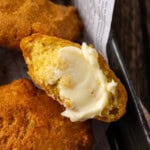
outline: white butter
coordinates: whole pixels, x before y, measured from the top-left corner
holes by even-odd
[[[84,43],[83,43],[81,47],[81,49],[73,46],[69,46],[62,48],[58,50],[58,57],[63,63],[65,67],[60,71],[61,73],[61,78],[59,75],[59,81],[57,84],[57,90],[58,88],[60,98],[64,101],[63,105],[67,108],[66,109],[62,114],[64,116],[70,118],[71,121],[83,121],[90,118],[94,118],[96,116],[101,116],[101,113],[107,104],[109,99],[109,95],[110,93],[114,94],[115,92],[115,88],[117,84],[113,79],[111,82],[107,82],[107,80],[103,72],[99,67],[98,60],[98,55],[95,49],[88,46]]]

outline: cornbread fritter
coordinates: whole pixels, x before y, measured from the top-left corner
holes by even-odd
[[[60,113],[63,109],[63,107],[46,95],[42,90],[38,89],[34,86],[32,82],[26,79],[21,79],[14,81],[10,84],[6,85],[0,87],[0,149],[3,150],[32,150],[72,150],[91,149],[92,139],[92,135],[90,126],[89,122],[77,123],[71,123],[68,119],[61,116]]]
[[[27,37],[23,39],[22,40],[20,44],[26,64],[28,65],[28,72],[31,77],[35,83],[39,85],[42,89],[46,91],[47,94],[54,97],[57,101],[65,106],[66,105],[67,105],[60,97],[58,89],[58,83],[60,82],[61,78],[61,77],[58,78],[54,84],[49,84],[50,78],[55,79],[55,76],[51,75],[50,64],[55,63],[52,65],[58,66],[60,62],[58,61],[61,59],[56,59],[58,54],[57,52],[62,48],[66,46],[74,46],[79,48],[81,47],[79,44],[66,40],[56,37],[49,36],[40,34],[34,34],[32,35]],[[101,57],[100,53],[98,59],[99,67],[103,72],[108,82],[114,80],[117,84],[116,90],[114,95],[109,95],[107,104],[103,110],[100,116],[95,116],[95,118],[102,121],[109,122],[115,121],[117,120],[123,116],[126,110],[127,96],[126,90],[121,82],[110,68],[102,56]],[[79,95],[80,94],[80,90],[78,94]],[[50,55],[54,54],[54,56]]]
[[[0,28],[1,26],[0,35],[0,46],[5,48],[14,49],[19,49],[19,44],[21,39],[26,36],[30,35],[33,33],[41,33],[49,35],[57,36],[63,38],[71,40],[76,40],[79,38],[80,34],[80,30],[82,26],[77,14],[76,10],[75,8],[71,6],[67,7],[66,6],[58,5],[53,3],[48,0],[33,0],[35,1],[29,0],[0,0]]]

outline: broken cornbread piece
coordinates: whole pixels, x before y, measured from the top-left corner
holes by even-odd
[[[47,94],[55,99],[66,108],[64,112],[60,113],[64,116],[70,118],[71,121],[82,121],[93,118],[108,122],[114,121],[120,118],[125,112],[127,97],[126,91],[124,87],[120,81],[106,63],[102,56],[98,54],[96,50],[85,43],[81,45],[62,39],[56,37],[52,37],[45,35],[39,34],[35,34],[23,39],[21,42],[21,48],[23,52],[24,57],[29,69],[29,74],[34,81],[44,90],[45,90]]]

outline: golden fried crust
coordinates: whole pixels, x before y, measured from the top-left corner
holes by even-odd
[[[53,3],[48,0],[33,0],[35,1],[27,0],[0,0],[0,28],[1,26],[0,35],[0,46],[3,47],[11,49],[19,49],[19,44],[21,39],[26,36],[30,35],[33,33],[41,33],[49,35],[56,36],[70,40],[76,40],[78,39],[80,35],[80,31],[82,26],[80,21],[77,15],[76,8],[72,7],[61,6]]]
[[[110,68],[104,58],[100,55],[99,56],[99,65],[100,67],[103,71],[109,82],[110,81],[113,79],[116,83],[117,81],[117,90],[116,97],[114,97],[117,101],[117,102],[109,112],[109,114],[107,115],[102,116],[98,116],[97,119],[107,122],[117,121],[119,119],[125,114],[126,110],[127,100],[128,98],[126,90],[124,86],[121,82],[120,80]],[[108,108],[109,110],[109,105],[106,109],[106,112]]]
[[[92,139],[91,129],[89,122],[79,123],[72,123],[66,118],[63,117],[59,114],[63,111],[63,107],[49,97],[42,91],[34,87],[30,80],[25,79],[21,79],[15,81],[10,84],[0,87],[0,149],[7,150],[13,149],[24,150],[56,150],[54,149],[61,150],[70,150],[91,149]]]
[[[100,69],[102,69],[108,81],[110,81],[113,79],[116,83],[117,81],[117,91],[115,95],[109,100],[109,104],[107,106],[103,111],[101,115],[101,116],[96,117],[96,119],[107,122],[110,122],[115,121],[122,117],[126,111],[127,95],[127,93],[123,85],[119,79],[118,79],[114,73],[110,68],[102,56],[99,53],[99,63]],[[33,47],[35,43],[41,43],[46,47],[48,47],[53,50],[56,50],[63,47],[68,46],[75,46],[80,48],[80,45],[76,43],[66,40],[55,37],[39,34],[34,34],[30,36],[23,39],[20,44],[22,51],[23,49],[23,54],[26,62],[28,66],[29,74],[35,82],[36,83],[43,89],[48,93],[50,93],[49,90],[50,90],[49,87],[48,87],[43,84],[41,84],[40,79],[35,75],[34,70],[33,68],[35,64],[29,64],[27,63],[27,59],[31,58],[32,48]]]

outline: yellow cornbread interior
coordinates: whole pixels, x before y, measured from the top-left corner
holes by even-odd
[[[58,57],[57,52],[58,49],[53,49],[52,47],[48,47],[41,43],[41,42],[37,42],[32,45],[32,50],[29,57],[27,57],[26,62],[31,69],[29,69],[29,75],[35,80],[37,84],[42,85],[42,88],[44,88],[48,94],[49,94],[54,97],[58,96],[58,94],[57,89],[55,85],[56,85],[57,85],[57,81],[56,80],[56,84],[54,85],[49,86],[48,82],[50,78],[53,78],[55,76],[51,70],[50,69],[50,65],[57,66],[59,65],[63,67],[64,66],[60,65],[62,61],[56,62],[57,59],[55,58]],[[51,56],[51,59],[49,59],[49,56]]]
[[[26,61],[29,66],[29,68],[33,68],[31,69],[29,69],[29,73],[40,86],[42,85],[42,87],[47,93],[49,95],[59,100],[59,102],[66,106],[67,108],[71,107],[71,104],[69,100],[65,98],[60,97],[57,86],[59,81],[61,84],[65,85],[63,86],[69,87],[73,86],[70,78],[66,76],[60,81],[59,79],[60,79],[58,75],[58,77],[50,70],[52,69],[51,66],[53,66],[62,70],[66,67],[65,64],[65,63],[62,59],[58,58],[58,52],[61,47],[57,46],[56,45],[54,49],[52,46],[53,45],[48,44],[48,46],[45,46],[45,42],[44,44],[41,42],[36,41],[32,46],[32,50],[30,53],[30,57],[27,58]],[[109,115],[109,113],[108,109],[110,110],[114,107],[115,103],[118,103],[114,100],[114,97],[110,92],[109,96],[109,100],[101,113],[103,115]],[[54,79],[54,83],[49,83],[49,80],[52,80],[50,79]],[[108,108],[107,107],[108,104]]]

